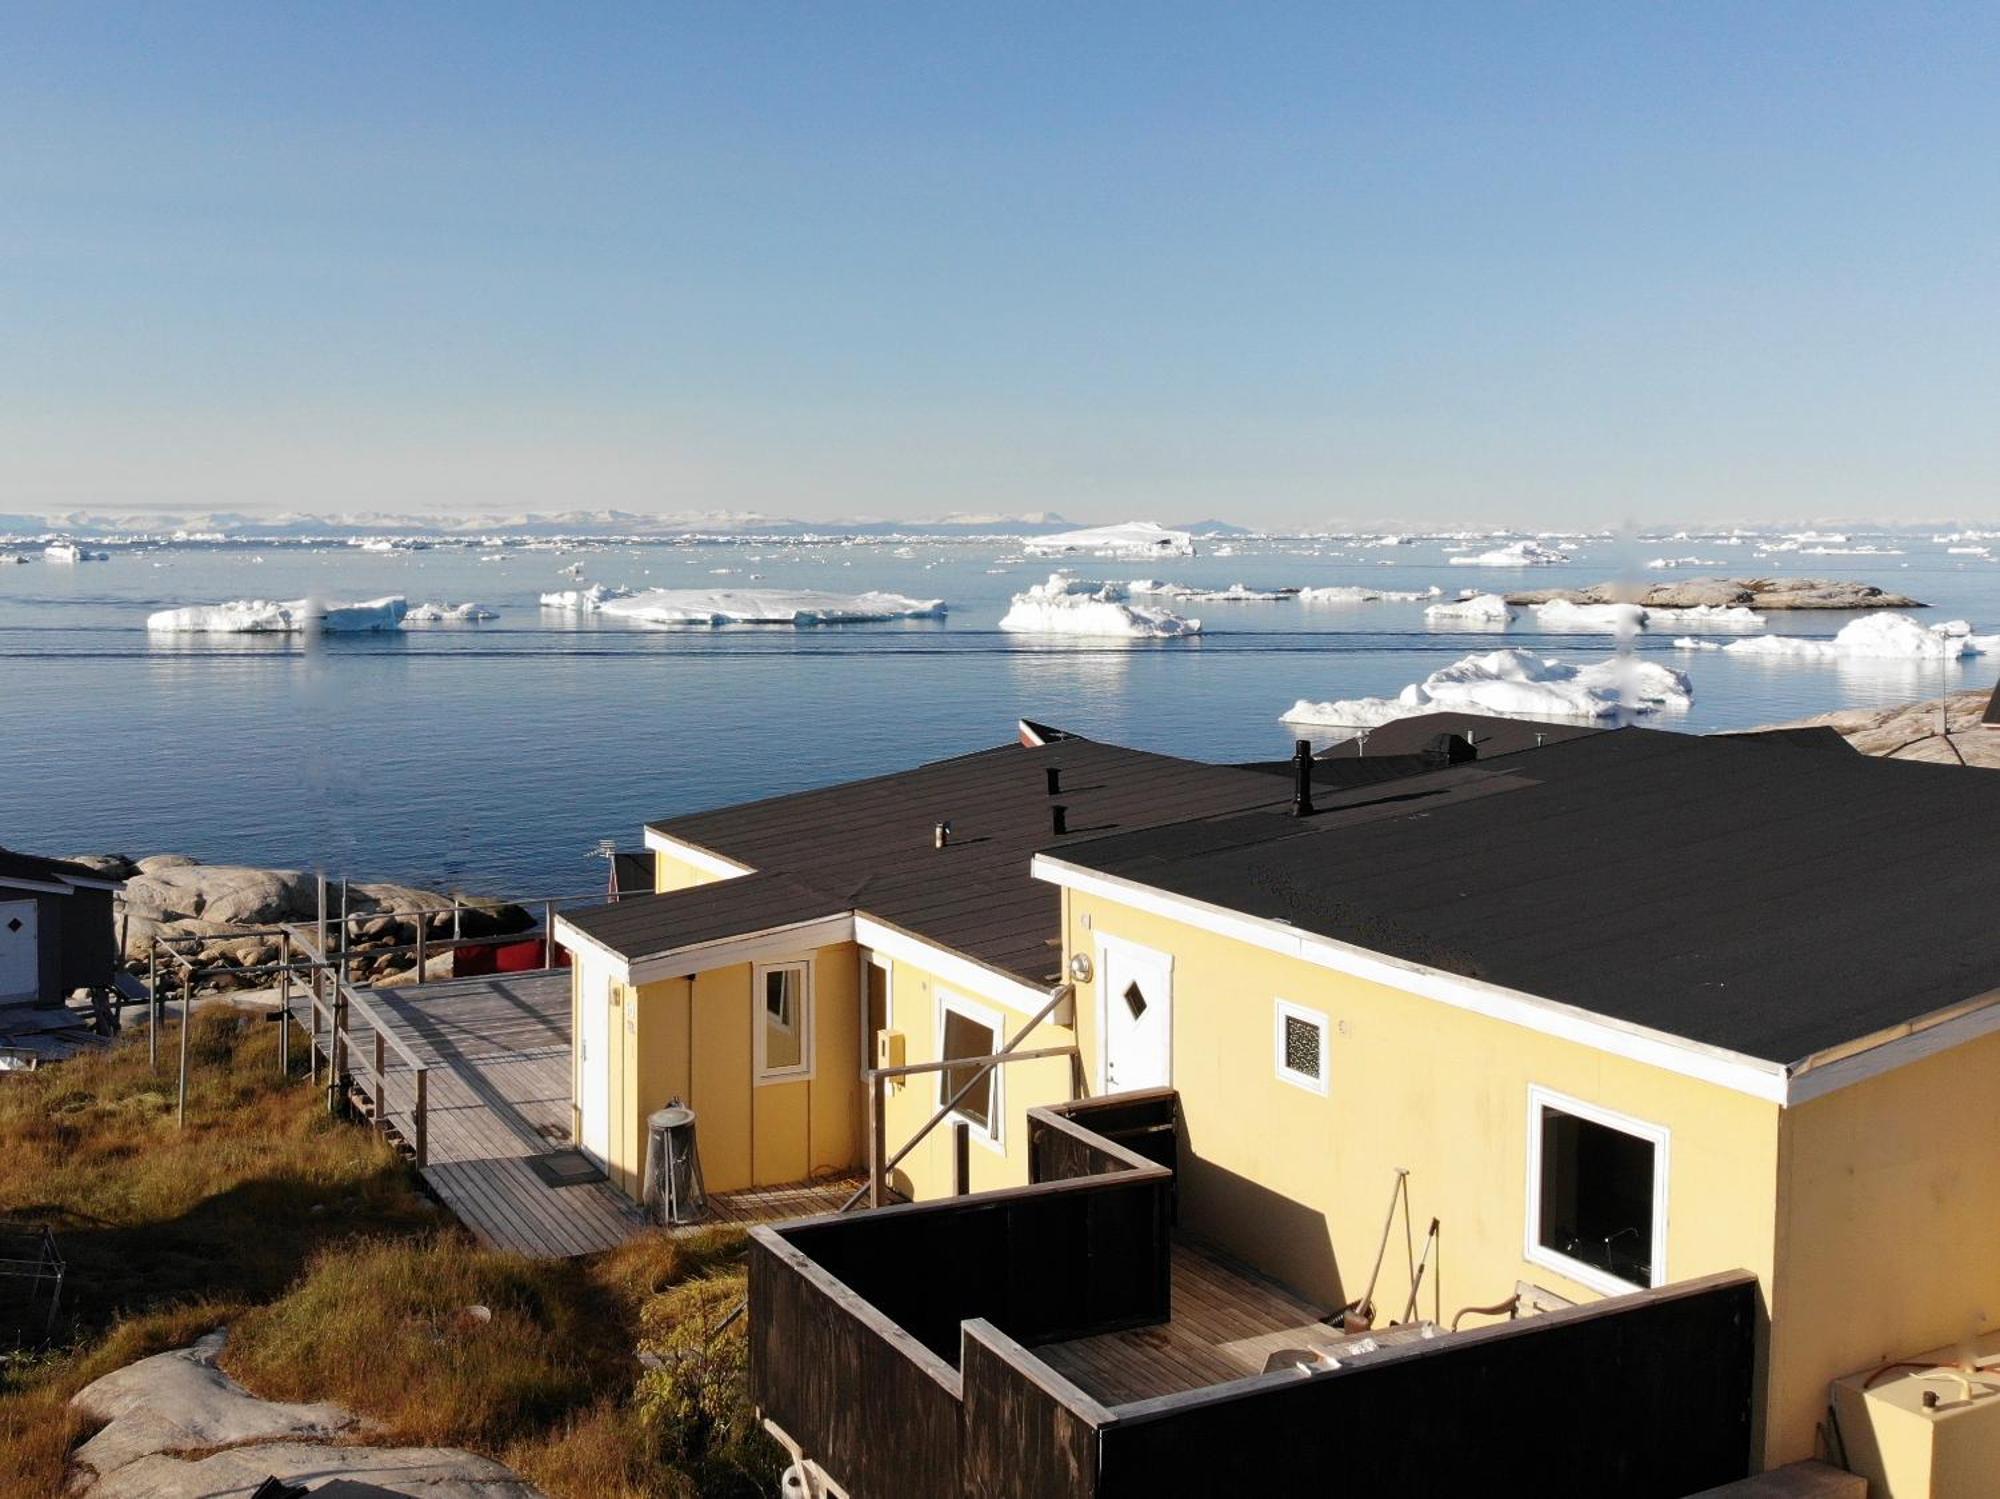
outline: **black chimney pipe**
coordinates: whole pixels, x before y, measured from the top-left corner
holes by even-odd
[[[1046,789],[1048,795],[1053,796],[1060,793],[1061,767],[1052,765],[1045,767]]]
[[[1053,834],[1062,835],[1066,833],[1066,807],[1062,804],[1053,804],[1051,808]]]
[[[1307,817],[1314,813],[1311,778],[1312,749],[1310,740],[1298,739],[1295,743],[1293,759],[1294,779],[1294,793],[1292,813],[1295,817]]]

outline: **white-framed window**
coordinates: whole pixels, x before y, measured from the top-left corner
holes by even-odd
[[[1326,1015],[1281,998],[1274,1001],[1274,1069],[1280,1079],[1313,1093],[1325,1095],[1329,1090],[1331,1029]]]
[[[1528,1117],[1526,1258],[1596,1290],[1615,1295],[1666,1283],[1670,1130],[1531,1085]]]
[[[936,1019],[940,1061],[990,1056],[1004,1044],[1003,1023],[999,1012],[939,989]],[[950,1118],[969,1124],[971,1137],[1000,1149],[1003,1145],[1004,1098],[1003,1065],[987,1068],[952,1111]],[[946,1069],[938,1072],[938,1107],[943,1107],[973,1075],[974,1069]]]
[[[813,1065],[812,966],[808,960],[753,964],[754,1045],[756,1074],[759,1083],[811,1078]]]
[[[860,1021],[862,1029],[859,1073],[863,1076],[876,1065],[877,1035],[882,1031],[894,1029],[893,962],[888,956],[863,948],[860,955]]]

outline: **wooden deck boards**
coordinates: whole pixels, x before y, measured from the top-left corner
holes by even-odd
[[[532,1158],[570,1148],[570,981],[567,971],[496,976],[366,991],[366,999],[428,1069],[427,1183],[483,1244],[536,1257],[567,1257],[603,1251],[652,1229],[638,1207],[606,1181],[551,1188],[528,1165]],[[858,1176],[711,1195],[707,1222],[746,1223],[804,1216],[837,1210],[861,1183]],[[391,1052],[385,1100],[387,1119],[407,1140],[413,1137],[414,1074]],[[353,1046],[373,1047],[368,1027],[357,1018]]]
[[[1320,1320],[1320,1311],[1271,1281],[1205,1247],[1182,1240],[1172,1250],[1172,1317],[1166,1324],[1037,1347],[1036,1355],[1101,1402],[1110,1405],[1192,1390],[1262,1372],[1268,1355],[1281,1349],[1340,1340],[1340,1330]]]

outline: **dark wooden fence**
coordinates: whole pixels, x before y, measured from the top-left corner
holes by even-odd
[[[1067,1491],[1113,1499],[1173,1493],[1315,1493],[1337,1499],[1390,1494],[1490,1493],[1619,1495],[1623,1499],[1669,1499],[1739,1479],[1748,1473],[1757,1283],[1747,1272],[1733,1272],[1396,1348],[1319,1375],[1267,1376],[1213,1389],[1121,1406],[1101,1433],[1101,1470],[1096,1487]]]

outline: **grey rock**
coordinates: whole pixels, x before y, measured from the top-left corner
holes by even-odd
[[[318,1499],[382,1499],[386,1496],[405,1496],[409,1499],[548,1499],[544,1492],[498,1462],[458,1449],[333,1446],[280,1442],[228,1449],[192,1463],[161,1454],[135,1461],[83,1492],[91,1499],[247,1499],[270,1476],[307,1486]]]
[[[135,869],[140,873],[151,873],[161,870],[184,867],[195,865],[197,861],[188,856],[169,853],[162,853],[145,857],[135,861]]]
[[[1530,606],[1559,599],[1586,604],[1630,602],[1656,608],[1747,606],[1759,610],[1845,610],[1927,608],[1917,600],[1863,583],[1807,578],[1688,578],[1655,583],[1628,581],[1603,582],[1581,590],[1556,588],[1519,591],[1505,596],[1509,605]]]

